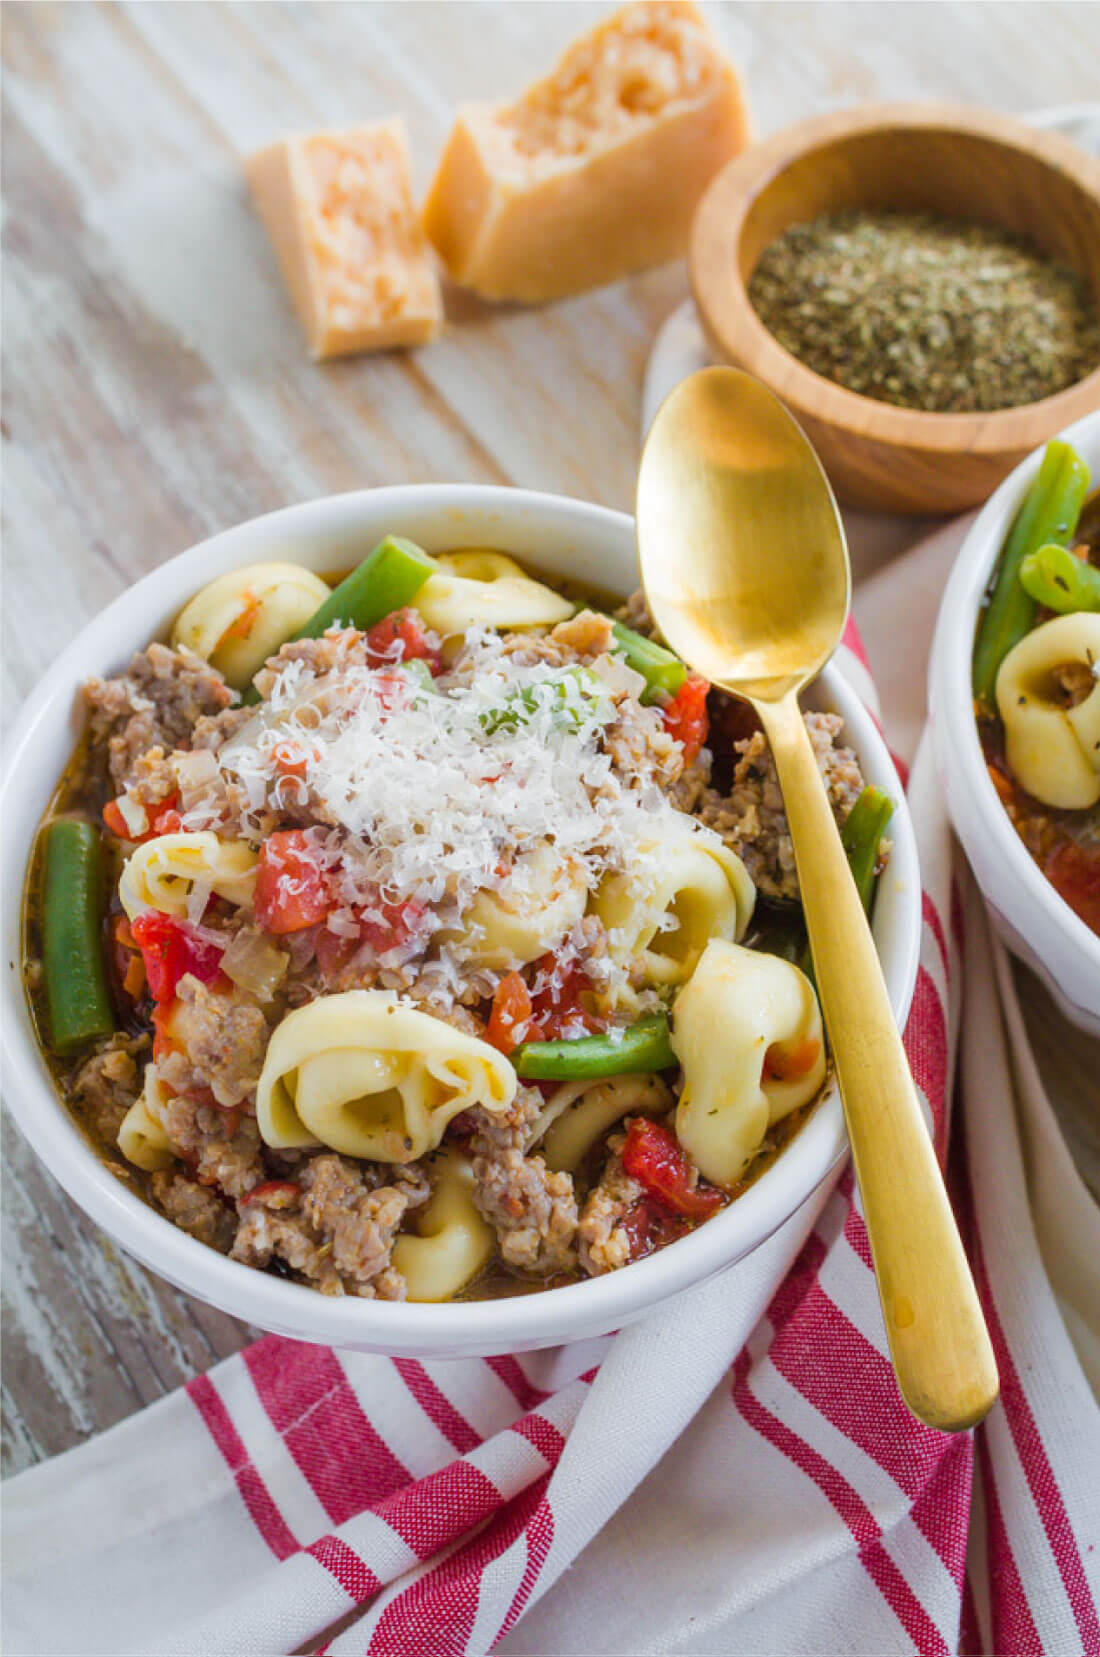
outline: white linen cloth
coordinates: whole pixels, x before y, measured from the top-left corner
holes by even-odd
[[[4,1489],[5,1653],[273,1654],[303,1650],[413,1657],[504,1651],[518,1657],[660,1654],[1100,1653],[1100,1414],[1086,1371],[1100,1380],[1100,1218],[1067,1153],[1028,1050],[1008,964],[970,887],[953,910],[951,841],[927,742],[920,743],[910,789],[926,887],[925,949],[906,1045],[944,1146],[960,1003],[965,1001],[961,1121],[954,1126],[952,1174],[1001,1368],[1002,1400],[976,1435],[941,1436],[915,1423],[896,1392],[851,1174],[815,1197],[751,1258],[616,1337],[533,1356],[423,1364],[331,1352],[271,1337],[90,1443],[10,1481]],[[884,662],[886,728],[908,755],[923,718],[924,661],[942,574],[962,535],[954,525],[876,578],[857,599],[873,656]],[[842,660],[863,694],[872,695],[867,672],[850,650]]]

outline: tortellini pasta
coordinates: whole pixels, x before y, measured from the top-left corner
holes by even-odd
[[[495,1233],[476,1208],[472,1168],[468,1159],[450,1148],[440,1154],[432,1171],[433,1189],[428,1204],[415,1215],[414,1230],[401,1233],[395,1242],[391,1262],[405,1278],[408,1301],[437,1303],[451,1298],[487,1264],[495,1249]]]
[[[562,855],[547,845],[518,858],[498,890],[479,890],[464,916],[461,929],[440,931],[437,942],[453,945],[457,954],[475,966],[505,971],[515,969],[541,956],[558,944],[584,916],[589,891],[582,859]]]
[[[780,958],[717,939],[707,946],[692,977],[673,1004],[672,1044],[685,1078],[676,1115],[676,1134],[705,1179],[725,1187],[735,1182],[761,1144],[769,1126],[814,1098],[824,1081],[826,1066],[821,1017],[814,989],[799,968]]]
[[[262,1139],[273,1148],[310,1147],[321,1143],[349,1156],[391,1163],[411,1163],[439,1145],[448,1122],[462,1110],[478,1105],[495,1114],[506,1110],[514,1098],[518,1079],[509,1061],[491,1045],[381,990],[353,990],[320,998],[289,1013],[276,1028],[269,1044],[257,1094],[257,1119]]]
[[[1013,774],[1024,789],[1047,806],[1063,809],[1088,808],[1100,799],[1100,661],[1100,613],[1078,612],[1058,616],[1033,629],[1006,655],[996,678],[996,702],[1004,726],[1006,758]],[[1089,694],[1073,708],[1065,708],[1055,670],[1071,664],[1092,672],[1095,681]]]
[[[142,1093],[127,1112],[118,1132],[117,1143],[125,1159],[143,1171],[154,1172],[166,1169],[176,1159],[172,1143],[162,1122],[168,1097],[154,1064],[150,1063],[146,1069]]]
[[[573,614],[573,604],[551,588],[527,576],[513,558],[487,549],[437,555],[438,568],[422,586],[412,602],[427,624],[443,636],[463,633],[473,625],[512,630],[538,626],[552,626]]]
[[[678,825],[661,838],[643,847],[629,869],[604,878],[592,905],[608,931],[611,957],[631,967],[631,977],[642,986],[675,985],[688,980],[710,938],[740,939],[749,924],[755,900],[755,888],[739,857],[710,831],[692,832]]]
[[[172,644],[189,648],[219,670],[230,685],[243,690],[268,659],[311,618],[331,592],[326,583],[307,568],[289,563],[273,562],[252,565],[228,572],[207,585],[186,605],[177,618],[172,632]]]
[[[550,1098],[533,1131],[532,1143],[537,1144],[550,1170],[575,1172],[588,1152],[614,1124],[628,1115],[661,1116],[671,1108],[673,1101],[669,1088],[660,1077],[652,1075],[627,1075],[593,1083],[565,1084]]]
[[[161,835],[138,847],[126,861],[119,883],[119,897],[129,919],[150,908],[180,918],[187,916],[192,892],[197,888],[208,894],[212,892],[239,906],[251,903],[256,878],[257,854],[245,841],[222,840],[210,831]]]

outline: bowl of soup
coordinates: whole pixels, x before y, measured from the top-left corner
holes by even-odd
[[[84,629],[29,699],[11,742],[5,792],[5,921],[11,962],[3,1010],[8,1102],[27,1137],[74,1199],[124,1248],[181,1288],[261,1327],[301,1339],[421,1356],[517,1351],[611,1330],[744,1256],[787,1220],[838,1167],[846,1142],[806,945],[791,849],[768,751],[747,709],[701,682],[656,639],[639,594],[632,520],[584,503],[493,487],[440,485],[372,490],[311,502],[238,526],[163,564]],[[919,943],[920,889],[912,832],[896,773],[872,721],[833,667],[807,698],[808,721],[838,821],[875,790],[894,799],[887,835],[875,844],[872,925],[897,1018],[908,1011]]]
[[[1070,1020],[1091,1033],[1100,1034],[1100,597],[1100,413],[1067,428],[1053,444],[1035,451],[993,494],[966,537],[944,593],[931,657],[929,691],[937,759],[952,820],[1001,936],[1016,955],[1038,972]]]

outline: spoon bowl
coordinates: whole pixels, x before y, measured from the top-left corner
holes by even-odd
[[[844,535],[830,487],[810,443],[774,394],[740,370],[714,367],[691,376],[670,393],[649,430],[639,474],[637,524],[642,577],[652,614],[669,644],[712,683],[750,701],[763,724],[780,782],[824,1021],[831,1045],[893,1361],[902,1394],[913,1413],[932,1427],[961,1431],[983,1418],[998,1394],[997,1371],[987,1331],[886,990],[867,920],[796,697],[839,643],[850,601],[850,573]]]
[[[713,367],[690,377],[673,390],[659,412],[660,441],[649,443],[639,477],[637,507],[639,548],[649,605],[670,646],[709,680],[748,696],[773,700],[817,675],[835,648],[846,621],[850,600],[850,575],[844,533],[830,486],[815,452],[784,405],[758,381],[741,371]],[[697,527],[717,525],[722,531],[695,541]]]

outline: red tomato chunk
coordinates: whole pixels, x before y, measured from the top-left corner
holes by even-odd
[[[150,911],[137,916],[131,924],[131,934],[141,953],[150,992],[157,1003],[169,1002],[175,995],[180,980],[188,973],[209,984],[219,975],[223,951],[208,941],[197,937],[186,923],[155,911]]]
[[[686,1217],[702,1219],[711,1216],[722,1204],[722,1193],[712,1188],[693,1186],[691,1179],[691,1165],[675,1137],[664,1125],[645,1119],[635,1119],[630,1126],[622,1153],[624,1170],[639,1182],[654,1200]]]
[[[1100,935],[1100,848],[1087,846],[1063,839],[1045,862],[1045,872],[1049,880],[1064,900],[1090,929]]]
[[[105,825],[117,838],[134,843],[143,843],[161,835],[178,832],[182,824],[182,819],[177,808],[179,801],[178,793],[174,793],[147,812],[149,826],[143,834],[135,836],[128,827],[124,816],[116,800],[109,801],[103,808],[102,815]]]
[[[317,863],[312,847],[303,830],[289,830],[274,833],[265,841],[260,851],[254,899],[254,907],[257,923],[269,932],[278,935],[301,931],[323,920],[331,907],[324,873]]]
[[[414,609],[404,608],[393,612],[367,630],[365,637],[369,655],[377,665],[420,658],[427,661],[433,674],[437,674],[443,666],[440,652],[429,643],[423,621]]]
[[[709,728],[706,700],[709,689],[709,683],[698,675],[689,673],[671,703],[664,709],[663,718],[666,730],[683,746],[685,766],[693,763],[707,739]]]

